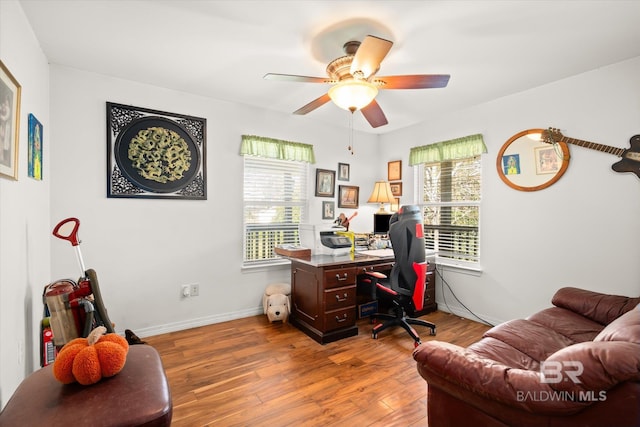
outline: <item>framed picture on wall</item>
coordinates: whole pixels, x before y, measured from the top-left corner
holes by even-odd
[[[335,202],[333,201],[323,201],[322,204],[322,219],[325,220],[329,219],[332,220],[335,218]]]
[[[400,160],[396,160],[398,161],[394,161],[388,162],[388,181],[394,181],[401,180],[402,178],[402,161]]]
[[[393,212],[397,212],[399,210],[400,206],[400,199],[401,198],[398,197],[394,198],[394,202],[392,202],[390,206],[390,210]]]
[[[28,176],[37,180],[42,180],[42,143],[43,127],[42,125],[33,114],[28,114]]]
[[[359,208],[359,186],[353,186],[339,185],[339,191],[338,208]]]
[[[335,180],[336,172],[331,170],[320,169],[316,169],[316,184],[315,197],[335,197]]]
[[[206,119],[184,115],[107,102],[107,197],[132,198],[196,199],[206,200]]]
[[[391,181],[390,186],[393,196],[402,196],[402,182],[392,182]]]
[[[6,177],[16,180],[18,179],[19,125],[21,94],[21,86],[1,60],[0,63],[0,176]]]
[[[338,180],[345,181],[349,181],[350,177],[350,165],[345,163],[338,163]]]

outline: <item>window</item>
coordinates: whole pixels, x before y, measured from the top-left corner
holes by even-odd
[[[274,253],[274,246],[281,244],[292,244],[299,245],[298,225],[305,221],[307,214],[309,161],[284,160],[293,157],[297,159],[300,156],[272,155],[266,152],[274,153],[274,145],[298,144],[260,138],[261,142],[268,141],[268,151],[247,147],[251,144],[255,144],[258,137],[243,136],[244,174],[243,206],[244,220],[243,265],[246,266],[272,264],[281,261]],[[312,146],[307,146],[311,151],[311,160],[313,160]]]
[[[424,218],[424,231],[426,248],[437,252],[438,258],[451,260],[457,263],[471,263],[475,264],[479,262],[480,232],[479,228],[481,193],[481,152],[487,152],[481,134],[412,149],[409,163],[414,165],[418,202],[421,206]]]

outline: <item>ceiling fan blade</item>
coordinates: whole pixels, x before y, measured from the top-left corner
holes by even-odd
[[[272,80],[295,82],[323,83],[333,83],[330,79],[318,77],[303,76],[295,75],[283,74],[269,73],[264,75],[263,79]]]
[[[318,108],[331,100],[328,94],[325,94],[320,97],[314,100],[297,110],[293,112],[293,114],[300,115],[304,115]]]
[[[375,99],[369,104],[360,110],[365,118],[373,128],[376,128],[388,124],[388,121],[386,117],[379,104],[378,104]]]
[[[357,72],[362,72],[365,79],[376,73],[380,66],[380,64],[391,48],[393,44],[391,41],[380,38],[374,36],[368,35],[362,42],[358,48],[353,59],[350,70],[350,73],[355,76]]]
[[[431,75],[410,75],[388,76],[380,77],[373,79],[376,81],[381,81],[385,83],[379,86],[380,89],[412,89],[435,88],[439,88],[446,87],[449,81],[450,75],[439,75],[433,74]]]

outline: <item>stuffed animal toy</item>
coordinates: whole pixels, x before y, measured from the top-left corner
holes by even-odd
[[[56,357],[53,368],[54,377],[65,385],[75,382],[85,385],[95,384],[104,377],[112,377],[121,371],[125,364],[129,346],[125,338],[114,333],[105,334],[107,328],[100,326],[91,331],[87,338],[76,338],[64,345]]]
[[[263,296],[263,308],[264,314],[266,314],[270,322],[281,321],[285,324],[288,320],[290,309],[290,285],[286,284],[274,284],[267,287]]]

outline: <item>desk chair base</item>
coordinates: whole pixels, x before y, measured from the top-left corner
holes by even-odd
[[[436,335],[436,325],[430,322],[421,319],[411,318],[407,316],[403,308],[394,300],[394,314],[378,313],[372,315],[372,321],[379,319],[386,319],[383,323],[376,324],[373,328],[372,333],[372,338],[377,339],[378,333],[390,327],[399,326],[406,330],[413,339],[415,348],[422,343],[417,332],[411,325],[418,325],[428,327],[430,330],[430,335]]]

